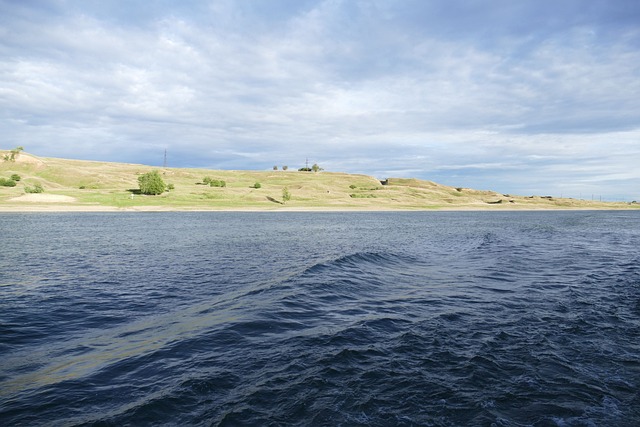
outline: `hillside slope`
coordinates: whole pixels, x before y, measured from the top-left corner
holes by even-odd
[[[639,204],[594,202],[575,199],[504,195],[495,192],[445,186],[433,182],[414,179],[391,178],[382,183],[371,176],[331,172],[265,171],[237,171],[179,168],[161,168],[135,164],[43,158],[22,153],[13,161],[0,161],[0,178],[8,179],[13,173],[22,177],[15,187],[0,187],[0,211],[57,210],[304,210],[394,210],[473,209],[493,210],[516,209],[617,209],[640,208]],[[139,175],[157,169],[167,184],[173,184],[175,189],[158,196],[146,196],[137,194]],[[211,187],[202,183],[205,177],[226,182],[226,188]],[[25,194],[25,189],[39,183],[46,189],[43,194]],[[283,191],[285,187],[290,191],[291,200],[283,204]],[[253,188],[257,182],[261,188]]]

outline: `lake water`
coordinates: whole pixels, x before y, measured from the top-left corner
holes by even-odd
[[[0,214],[0,426],[140,425],[405,426],[640,426],[640,212],[571,212],[255,213],[150,213]]]

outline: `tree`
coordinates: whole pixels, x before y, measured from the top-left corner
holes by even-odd
[[[282,195],[283,203],[285,203],[291,200],[291,194],[288,189],[287,187],[284,187],[282,191]]]
[[[160,175],[158,171],[154,171],[141,175],[138,179],[141,194],[153,195],[157,195],[161,194],[166,190],[166,186]]]
[[[276,165],[274,165],[273,168],[274,171],[277,171],[278,170],[278,166]]]
[[[24,149],[22,146],[19,146],[11,150],[11,160],[14,161]]]
[[[322,168],[316,163],[314,163],[311,168],[312,171],[314,172],[318,172],[324,169]]]
[[[6,154],[3,158],[5,161],[9,161],[14,162],[19,155],[21,151],[25,150],[22,146],[18,146],[10,151],[10,154]]]
[[[288,170],[288,166],[287,165],[283,165],[285,166],[282,166],[282,170],[287,171]]]

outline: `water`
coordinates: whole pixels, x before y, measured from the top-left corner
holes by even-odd
[[[37,426],[108,425],[437,426],[475,425],[516,426],[637,426],[640,418],[640,212],[420,213],[158,213],[0,214],[0,424]]]

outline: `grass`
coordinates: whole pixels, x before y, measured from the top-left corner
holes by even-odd
[[[35,157],[22,153],[15,162],[0,162],[0,178],[18,174],[23,178],[15,187],[0,187],[0,209],[30,209],[38,204],[10,200],[25,194],[25,188],[41,183],[47,194],[70,196],[76,199],[74,205],[115,209],[218,210],[238,209],[263,210],[294,209],[359,209],[374,210],[389,209],[412,210],[453,209],[605,209],[640,208],[639,204],[595,202],[563,198],[546,199],[539,197],[505,196],[495,192],[456,188],[416,179],[390,178],[384,186],[375,178],[363,175],[332,172],[309,173],[292,170],[284,171],[235,171],[177,168],[163,168],[134,164],[85,161]],[[157,196],[136,195],[139,175],[158,169],[165,183],[174,185],[175,189]],[[226,181],[226,187],[213,187],[201,184],[205,177]],[[291,194],[291,200],[282,205],[282,191],[286,186]],[[505,203],[492,203],[503,198]],[[260,183],[260,188],[255,188],[255,183]]]

